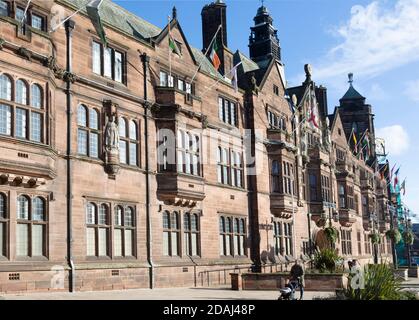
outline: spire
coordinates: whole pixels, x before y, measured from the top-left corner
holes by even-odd
[[[353,73],[349,73],[348,76],[348,78],[349,88],[345,94],[340,100],[341,101],[355,101],[362,100],[362,102],[365,102],[365,97],[364,97],[353,87],[354,77]]]
[[[172,19],[177,19],[177,10],[175,6],[174,6],[172,10]]]

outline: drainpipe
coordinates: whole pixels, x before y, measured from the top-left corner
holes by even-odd
[[[149,270],[149,283],[150,289],[154,289],[154,266],[152,258],[152,225],[150,209],[151,204],[150,199],[150,178],[149,155],[149,142],[148,123],[149,111],[151,104],[148,100],[147,76],[148,72],[150,58],[145,52],[141,56],[141,60],[143,64],[143,72],[144,94],[144,121],[145,153],[146,157],[145,158],[146,184],[146,219],[147,223],[146,227],[147,231],[147,259],[150,267]]]
[[[70,269],[69,280],[69,292],[75,292],[75,268],[73,258],[73,251],[72,244],[73,240],[72,227],[72,200],[73,196],[72,173],[71,153],[72,133],[72,106],[71,83],[70,77],[66,77],[66,93],[67,115],[67,152],[66,156],[67,164],[67,232],[67,258]],[[75,27],[75,22],[72,20],[66,20],[65,26],[67,43],[66,54],[66,72],[68,76],[72,71],[72,32]]]

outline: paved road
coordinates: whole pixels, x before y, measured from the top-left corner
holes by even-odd
[[[35,293],[23,294],[1,295],[0,299],[13,300],[276,300],[279,295],[277,291],[233,291],[226,287],[222,288],[187,288],[149,289],[141,289],[114,291],[89,292],[63,293]],[[326,297],[333,294],[329,292],[305,292],[304,300],[310,300],[314,297]]]

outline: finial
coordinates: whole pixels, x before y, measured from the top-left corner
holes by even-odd
[[[349,73],[348,76],[349,81],[348,81],[351,86],[352,86],[353,80],[353,73]]]
[[[174,6],[172,10],[172,17],[173,19],[177,19],[177,10],[175,6]]]
[[[306,75],[306,80],[307,82],[311,81],[312,72],[312,68],[310,64],[305,64],[304,68]]]

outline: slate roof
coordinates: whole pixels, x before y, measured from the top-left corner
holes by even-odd
[[[351,84],[349,88],[345,94],[340,100],[358,100],[363,99],[365,100],[366,98],[361,95]]]
[[[110,0],[104,0],[99,9],[99,13],[103,23],[111,26],[138,39],[148,39],[159,35],[162,30],[158,27],[133,14]],[[86,5],[90,0],[58,0],[61,2],[69,6],[77,9],[84,8],[80,11],[86,14]]]
[[[110,0],[104,0],[99,9],[99,13],[103,23],[111,26],[135,38],[145,40],[158,37],[163,30],[128,11]],[[192,54],[199,66],[202,60],[201,70],[220,79],[224,79],[220,73],[214,68],[212,64],[199,49],[191,47]],[[59,0],[59,1],[76,9],[83,8],[80,12],[87,14],[85,6],[91,0]]]

